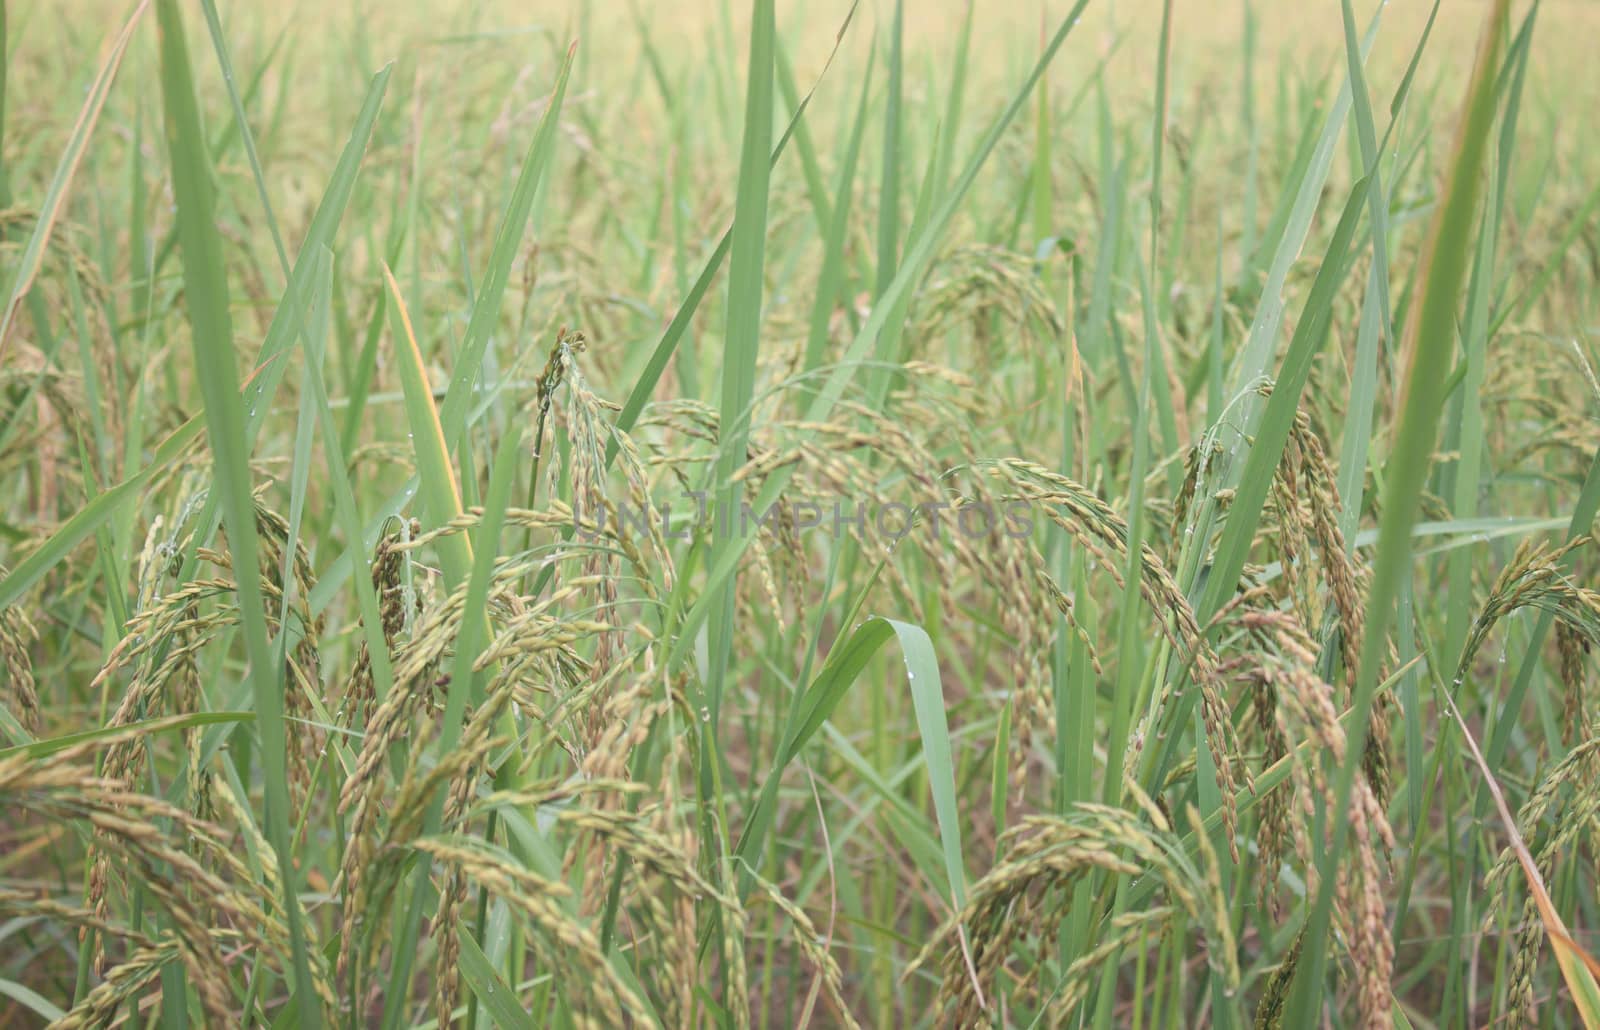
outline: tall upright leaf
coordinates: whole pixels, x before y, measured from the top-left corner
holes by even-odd
[[[865,358],[877,342],[903,294],[907,294],[931,261],[933,251],[999,140],[1029,98],[1042,75],[1077,22],[1089,0],[1078,0],[1061,23],[1023,84],[989,126],[963,170],[920,231],[909,244],[894,280],[879,301],[806,411],[805,423],[820,424],[837,404]],[[676,665],[686,658],[698,627],[703,625],[722,586],[731,578],[749,538],[732,535],[712,556],[704,596],[689,609],[678,628],[681,634],[671,653],[668,663]],[[778,498],[794,473],[794,465],[785,465],[767,476],[752,509],[765,512]]]
[[[270,645],[265,606],[259,575],[257,536],[244,408],[239,390],[223,245],[216,227],[212,177],[190,69],[182,19],[175,0],[158,0],[163,94],[187,306],[197,377],[203,394],[208,438],[215,466],[214,490],[219,496],[237,588],[241,625],[246,646],[264,773],[267,836],[279,859],[279,884],[286,897],[283,907],[290,932],[296,983],[310,984],[309,959],[298,905],[292,900],[299,878],[290,841],[282,674]],[[301,1025],[320,1027],[320,1011],[313,991],[299,990]]]
[[[903,27],[903,0],[896,0],[889,40],[888,89],[884,118],[884,134],[878,216],[876,284],[874,298],[881,298],[893,281],[898,255],[901,130]]]
[[[1432,458],[1456,336],[1456,318],[1477,218],[1481,174],[1495,111],[1495,77],[1507,18],[1508,0],[1498,0],[1487,14],[1452,158],[1446,167],[1444,189],[1421,254],[1422,288],[1420,302],[1410,307],[1402,347],[1402,380],[1397,400],[1399,422],[1386,469],[1378,547],[1367,604],[1366,624],[1346,754],[1359,755],[1366,744],[1367,724],[1400,588],[1411,567],[1411,535]],[[1321,855],[1322,882],[1308,922],[1305,947],[1289,1009],[1290,1025],[1306,1025],[1319,1020],[1335,872],[1349,835],[1350,822],[1341,815],[1347,810],[1359,762],[1343,762],[1337,771],[1330,814],[1331,844]]]
[[[0,356],[4,353],[5,344],[18,309],[31,288],[43,262],[46,247],[67,200],[73,182],[92,134],[102,112],[136,26],[149,7],[149,0],[142,0],[112,42],[110,50],[95,78],[89,86],[84,103],[38,212],[4,307],[0,312]],[[0,204],[9,204],[7,175],[0,170]],[[0,65],[0,130],[4,124],[4,67]],[[0,51],[4,46],[4,17],[0,15]]]
[[[732,477],[745,461],[760,339],[772,127],[775,33],[773,0],[754,0],[750,42],[745,119],[732,238],[727,321],[723,355],[718,459],[715,466],[716,525],[721,529],[713,535],[712,553],[719,557],[735,546],[743,491]],[[713,735],[715,734],[735,628],[734,584],[731,580],[708,591],[717,612],[711,626],[708,683]]]

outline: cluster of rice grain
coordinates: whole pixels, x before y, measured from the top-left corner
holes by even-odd
[[[30,733],[37,735],[42,731],[43,717],[39,703],[30,650],[38,633],[22,607],[9,607],[0,612],[0,664],[4,668],[9,696],[5,705],[16,712],[20,723]],[[4,567],[0,566],[0,577],[6,573]]]
[[[68,921],[79,926],[81,942],[103,961],[109,939],[117,939],[137,950],[122,963],[121,992],[148,978],[133,971],[154,965],[147,937],[114,924],[105,903],[105,886],[113,875],[123,876],[149,894],[170,919],[169,941],[188,971],[207,1016],[221,1026],[233,1020],[232,979],[219,949],[219,939],[242,942],[285,967],[288,938],[282,918],[271,913],[257,896],[258,884],[228,847],[226,831],[173,805],[130,788],[126,779],[95,774],[91,759],[100,746],[141,740],[140,732],[124,730],[101,740],[64,748],[40,760],[24,753],[0,761],[0,798],[20,818],[73,825],[92,832],[100,859],[95,868],[99,891],[91,889],[89,903],[80,910],[8,890],[2,906],[20,912],[70,913]],[[77,1007],[93,1012],[105,1001],[89,995]],[[108,983],[120,982],[110,971],[105,974]]]
[[[966,905],[942,926],[905,971],[908,976],[924,964],[936,964],[942,981],[938,1001],[943,1018],[962,1026],[981,1025],[998,1002],[997,991],[1026,1005],[1043,1005],[1053,1026],[1073,1012],[1107,962],[1153,931],[1160,933],[1179,912],[1201,932],[1210,962],[1230,987],[1238,984],[1237,952],[1215,857],[1203,843],[1198,866],[1151,802],[1138,813],[1092,804],[1080,804],[1061,817],[1031,816],[1007,833],[1006,858],[973,884]],[[1084,952],[1054,983],[1043,979],[1043,964],[1012,962],[1032,944],[1053,940],[1082,879],[1096,870],[1118,877],[1154,877],[1169,902],[1105,920],[1098,944]],[[1205,842],[1206,835],[1191,811],[1190,823],[1197,841]],[[964,932],[971,949],[957,940]]]
[[[1319,797],[1325,807],[1334,804],[1328,770],[1346,762],[1347,745],[1332,687],[1319,675],[1316,648],[1304,627],[1288,612],[1242,612],[1236,620],[1258,646],[1229,663],[1231,668],[1256,681],[1256,712],[1268,741],[1267,759],[1291,758],[1290,780],[1263,800],[1270,805],[1261,818],[1261,863],[1258,868],[1259,888],[1275,912],[1280,857],[1292,847],[1306,878],[1308,893],[1316,888],[1320,856],[1327,843],[1314,835]],[[1353,966],[1361,1025],[1380,1027],[1390,1026],[1394,953],[1386,897],[1388,878],[1385,858],[1395,847],[1394,837],[1375,785],[1364,770],[1346,817],[1353,828],[1354,849],[1349,867],[1338,870],[1336,921]],[[1316,749],[1309,757],[1287,747],[1286,741],[1310,741]],[[1329,766],[1317,760],[1326,754]]]
[[[1591,738],[1577,745],[1541,779],[1517,815],[1518,832],[1529,844],[1541,875],[1548,881],[1555,876],[1558,857],[1572,854],[1586,836],[1592,847],[1600,846],[1600,836],[1594,828],[1600,808],[1600,739]],[[1510,910],[1518,912],[1507,947],[1511,953],[1505,1009],[1508,1025],[1519,1027],[1538,1025],[1537,982],[1546,930],[1531,891],[1520,906],[1511,905],[1512,887],[1518,881],[1519,863],[1511,847],[1505,847],[1483,879],[1488,898],[1483,932],[1491,933],[1499,912]]]
[[[1153,548],[1141,546],[1138,590],[1157,617],[1157,626],[1189,664],[1183,673],[1200,693],[1199,707],[1206,731],[1206,740],[1221,782],[1224,825],[1232,856],[1238,861],[1236,794],[1242,789],[1253,790],[1249,769],[1243,769],[1243,785],[1235,780],[1241,750],[1230,707],[1221,691],[1225,684],[1219,673],[1217,660],[1198,623],[1193,608]],[[1084,486],[1034,464],[1010,459],[982,465],[983,470],[1011,487],[1010,495],[1036,506],[1090,556],[1095,568],[1102,568],[1118,587],[1123,587],[1123,569],[1128,567],[1127,522]],[[1157,693],[1131,740],[1127,762],[1131,766],[1147,743],[1147,736],[1160,722],[1171,684],[1157,684]]]

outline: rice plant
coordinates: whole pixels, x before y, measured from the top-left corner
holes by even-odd
[[[1600,11],[1572,0],[1471,4],[888,0],[260,5],[201,0],[8,1],[0,19],[0,553],[0,1026],[359,1027],[1600,1027],[1600,589],[1599,158],[1582,129],[1600,94],[1588,52]]]

